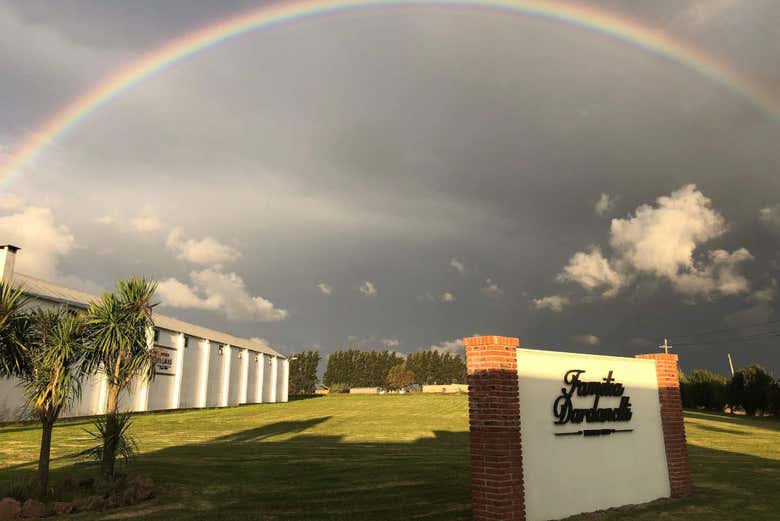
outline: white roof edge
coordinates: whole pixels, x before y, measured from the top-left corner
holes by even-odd
[[[179,319],[154,312],[153,317],[155,327],[232,346],[243,348],[253,351],[272,355],[283,359],[287,357],[262,342],[234,336],[228,333],[189,323]],[[45,280],[19,273],[14,273],[14,285],[21,287],[26,294],[53,302],[85,308],[90,302],[99,299],[95,295],[70,288]]]

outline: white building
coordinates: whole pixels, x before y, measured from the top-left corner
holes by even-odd
[[[288,398],[289,361],[285,357],[262,342],[237,337],[159,314],[154,312],[155,333],[149,347],[158,353],[155,379],[150,382],[138,382],[129,393],[120,397],[120,410],[149,411],[186,408],[224,407],[250,403],[265,403],[286,402]],[[19,273],[14,272],[15,257],[19,247],[4,244],[0,249],[0,279],[10,280],[39,306],[63,306],[85,308],[96,296]],[[84,381],[81,400],[70,408],[63,416],[81,416],[99,414],[106,410],[107,388],[104,378],[95,374]],[[0,378],[0,421],[10,421],[24,418],[23,396],[17,380]]]

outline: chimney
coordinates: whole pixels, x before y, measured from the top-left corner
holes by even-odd
[[[13,278],[16,254],[21,249],[18,247],[10,244],[0,245],[0,280],[5,281],[9,281]]]

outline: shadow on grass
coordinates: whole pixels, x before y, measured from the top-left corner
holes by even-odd
[[[291,395],[287,398],[289,402],[305,400],[311,399],[322,398],[325,396],[323,395],[312,394],[310,395]]]
[[[433,436],[407,443],[378,441],[366,442],[348,442],[342,436],[306,434],[309,430],[335,420],[323,416],[297,421],[284,421],[236,432],[205,442],[180,445],[140,455],[130,468],[131,473],[152,476],[161,486],[159,497],[151,503],[117,512],[127,519],[174,520],[383,520],[408,519],[439,520],[466,520],[471,518],[470,497],[469,432],[435,431]],[[607,520],[655,520],[664,512],[664,520],[744,519],[747,512],[754,521],[774,519],[780,508],[780,497],[776,494],[780,462],[743,454],[689,446],[696,493],[693,498],[576,518]],[[59,476],[84,473],[83,465],[74,465],[56,470]],[[103,515],[79,519],[108,519]]]
[[[703,424],[696,424],[696,428],[707,431],[726,434],[732,435],[743,436],[747,436],[751,434],[750,432],[724,428]]]
[[[773,416],[767,416],[759,417],[740,415],[733,415],[725,413],[713,411],[695,410],[690,410],[686,409],[684,412],[685,417],[729,423],[742,426],[759,427],[774,430],[780,430],[780,419]]]
[[[136,507],[143,519],[176,520],[261,520],[383,520],[387,519],[466,520],[471,518],[468,432],[436,431],[433,436],[408,443],[376,442],[348,442],[338,435],[312,435],[305,432],[330,420],[329,415],[298,421],[283,421],[233,433],[205,442],[175,446],[140,455],[130,466],[129,473],[150,476],[163,487],[163,492],[152,504]],[[94,473],[97,467],[81,463],[57,468],[53,474],[54,479]],[[149,506],[175,504],[178,510],[165,509],[156,514]],[[33,476],[28,467],[13,473],[20,478]],[[128,519],[132,519],[132,509],[127,509]]]

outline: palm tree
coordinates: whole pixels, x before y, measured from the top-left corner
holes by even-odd
[[[88,352],[89,369],[105,375],[108,389],[101,468],[103,476],[107,479],[114,479],[114,464],[122,433],[119,423],[119,395],[137,379],[151,380],[155,375],[154,353],[149,349],[149,336],[154,326],[152,318],[152,299],[157,287],[156,283],[143,278],[132,278],[117,282],[117,292],[104,294],[99,300],[90,304],[88,311],[88,323],[90,331],[90,348]]]
[[[37,480],[38,492],[41,497],[47,496],[51,445],[53,427],[61,412],[80,396],[82,375],[81,366],[85,350],[86,334],[86,324],[83,313],[76,313],[66,308],[56,309],[37,309],[29,313],[18,330],[25,330],[25,370],[18,375],[24,383],[24,389],[27,406],[42,423],[42,433]]]
[[[15,288],[9,283],[0,279],[0,377],[7,377],[18,376],[25,372],[26,357],[25,355],[24,338],[26,322],[23,308],[27,300],[21,289]]]

